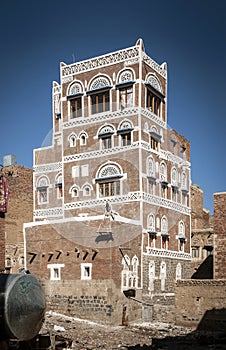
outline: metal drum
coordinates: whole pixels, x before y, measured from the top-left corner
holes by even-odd
[[[29,340],[35,337],[40,331],[44,318],[46,305],[44,293],[40,283],[33,275],[20,273],[22,274],[0,274],[0,340],[17,339],[23,341]]]

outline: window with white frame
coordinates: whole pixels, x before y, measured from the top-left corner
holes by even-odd
[[[184,246],[186,241],[185,232],[185,225],[183,221],[181,220],[178,225],[178,249],[179,251],[184,252]]]
[[[99,130],[98,137],[100,141],[100,148],[104,150],[104,149],[108,149],[113,147],[113,138],[114,130],[112,126],[108,125],[106,125]]]
[[[83,195],[84,196],[90,196],[91,194],[92,186],[90,184],[86,184],[82,187]]]
[[[74,185],[70,188],[69,193],[70,193],[72,198],[75,198],[79,196],[79,190],[80,190],[79,186],[77,186],[76,184]]]
[[[70,148],[71,147],[75,147],[76,145],[76,141],[77,137],[76,134],[72,133],[73,134],[69,135],[68,139],[69,143]]]
[[[110,90],[111,88],[110,79],[106,77],[102,76],[101,76],[94,79],[91,84],[88,91],[87,92],[88,97],[89,95],[91,109],[91,113],[93,114],[98,113],[105,112],[110,110]]]
[[[58,199],[63,197],[63,187],[62,180],[62,176],[61,174],[57,176],[55,184],[55,187],[57,191],[57,197]]]
[[[166,285],[166,263],[163,261],[162,260],[160,267],[160,273],[159,277],[161,285],[161,291],[165,291]]]
[[[38,197],[38,204],[41,204],[48,203],[49,197],[48,199],[49,191],[49,179],[45,176],[42,177],[38,179],[36,188]]]
[[[118,95],[119,107],[122,111],[125,108],[134,106],[133,105],[133,85],[135,81],[134,80],[134,74],[132,70],[127,69],[120,73],[116,87],[118,91]]]
[[[86,177],[84,176],[89,176],[89,164],[85,164],[81,166],[81,176]]]
[[[155,163],[153,157],[149,157],[147,160],[147,175],[150,177],[155,177]]]
[[[155,227],[155,218],[153,214],[149,214],[148,219],[147,225],[148,237],[148,246],[152,248],[155,248],[156,242],[157,232],[156,234]]]
[[[117,164],[108,164],[101,167],[101,168],[98,172],[95,181],[97,185],[97,192],[100,198],[101,197],[105,197],[116,196],[121,194],[121,180],[123,176],[123,175],[120,168]]]
[[[168,250],[169,239],[168,226],[168,221],[166,217],[164,215],[161,220],[161,248],[167,250]]]
[[[82,95],[83,97],[82,87],[80,83],[76,82],[69,87],[67,98],[69,105],[69,112],[70,118],[77,118],[82,116]]]
[[[122,146],[127,146],[131,145],[132,141],[132,133],[133,127],[131,123],[132,122],[125,120],[127,121],[123,121],[119,126],[118,131],[117,129],[117,133],[119,136],[119,145]]]
[[[92,263],[82,263],[81,266],[81,280],[91,280],[92,278]]]
[[[155,263],[152,259],[149,263],[149,274],[148,272],[149,278],[149,283],[148,288],[150,291],[154,291],[155,274]]]
[[[176,267],[176,280],[180,280],[182,276],[182,268],[181,263],[178,263]]]
[[[79,138],[80,142],[80,146],[83,146],[87,144],[87,140],[88,136],[86,132],[82,132],[81,134],[80,132]]]
[[[62,264],[49,264],[48,263],[47,268],[50,269],[50,280],[54,281],[59,280],[61,280],[61,269],[66,265]]]
[[[129,288],[130,284],[130,259],[128,255],[123,255],[122,263],[123,267],[122,273],[121,276],[121,286],[122,290]]]
[[[178,182],[178,173],[176,168],[174,166],[171,171],[171,196],[172,200],[177,202],[178,200],[179,191]]]
[[[159,147],[162,136],[163,135],[159,134],[155,126],[153,126],[149,132],[150,138],[150,145],[152,150],[159,151]]]
[[[158,78],[153,74],[149,74],[146,80],[146,107],[151,109],[152,112],[156,115],[161,118],[162,114],[162,106],[164,102],[164,95],[162,92],[162,87],[160,82]]]
[[[72,177],[74,178],[79,177],[79,166],[73,166],[72,169]]]
[[[132,273],[130,275],[130,287],[136,287],[137,289],[138,285],[138,272],[139,260],[137,256],[134,256],[132,259],[131,263],[132,267]]]

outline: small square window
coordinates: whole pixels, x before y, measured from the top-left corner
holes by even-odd
[[[92,278],[92,264],[90,263],[83,263],[85,264],[81,264],[81,279],[84,280],[91,280]]]

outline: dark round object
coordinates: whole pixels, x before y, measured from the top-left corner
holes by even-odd
[[[23,341],[29,340],[33,338],[38,334],[43,322],[46,308],[44,292],[43,291],[40,283],[33,275],[20,273],[22,274],[0,274],[0,339],[17,339]]]

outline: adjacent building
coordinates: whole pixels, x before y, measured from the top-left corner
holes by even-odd
[[[143,42],[140,38],[134,46],[68,65],[60,63],[60,83],[53,82],[52,98],[53,120],[52,146],[34,149],[34,170],[33,181],[34,213],[33,220],[24,225],[26,268],[39,277],[44,286],[49,308],[74,316],[87,318],[117,325],[123,320],[130,319],[159,320],[166,321],[173,318],[173,312],[176,280],[190,278],[191,247],[190,170],[190,144],[186,138],[167,126],[167,63],[159,64],[146,54]]]

